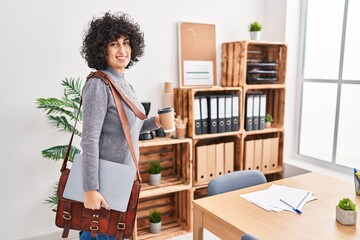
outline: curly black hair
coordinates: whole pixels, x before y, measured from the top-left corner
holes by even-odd
[[[134,63],[138,62],[140,57],[144,55],[144,35],[139,26],[129,15],[120,12],[112,14],[110,12],[106,12],[104,16],[99,18],[94,17],[89,24],[89,28],[85,33],[83,39],[83,44],[81,50],[81,55],[87,62],[89,67],[99,70],[102,70],[108,67],[107,62],[107,46],[109,42],[116,41],[121,36],[129,37],[131,49],[131,58],[129,64],[125,67],[127,68],[131,67]]]

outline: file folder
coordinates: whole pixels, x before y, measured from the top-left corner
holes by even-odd
[[[259,124],[259,130],[261,130],[265,128],[265,123],[266,107],[266,94],[261,94],[260,97],[260,107]]]
[[[279,138],[271,138],[271,145],[270,162],[270,170],[277,170],[278,166],[278,158]]]
[[[196,179],[197,183],[206,183],[207,181],[207,147],[206,145],[204,146],[200,146],[196,147],[197,158],[196,161]]]
[[[224,156],[225,162],[224,166],[225,174],[228,173],[233,172],[234,170],[234,142],[228,142],[224,143]]]
[[[194,101],[194,115],[195,133],[196,135],[200,135],[202,131],[201,132],[202,127],[201,124],[201,115],[200,102],[200,98],[199,96],[195,96]]]
[[[262,171],[262,150],[263,140],[261,139],[256,139],[258,140],[254,140],[254,169]]]
[[[251,94],[246,94],[246,106],[245,123],[245,129],[246,131],[250,131],[252,130],[253,112],[253,95]]]
[[[216,176],[219,176],[224,174],[224,143],[219,143],[215,145],[216,147]]]
[[[212,95],[208,97],[208,101],[209,105],[208,107],[209,115],[209,133],[217,133],[217,97],[218,96]]]
[[[244,157],[245,155],[244,168],[246,170],[253,170],[254,168],[254,141],[252,140],[248,140],[250,141],[245,141],[245,152]]]
[[[270,168],[271,150],[271,138],[266,138],[268,139],[263,139],[262,154],[262,171],[264,174],[270,172]]]
[[[240,127],[239,124],[239,95],[235,94],[233,95],[232,96],[232,131],[238,131]]]
[[[205,146],[207,147],[207,180],[209,181],[216,177],[216,148],[215,144]]]
[[[259,130],[259,124],[260,106],[260,95],[258,94],[254,94],[253,97],[253,111],[252,126],[252,130]]]
[[[225,97],[224,95],[220,95],[218,96],[217,97],[217,124],[218,128],[217,132],[220,133],[225,132]]]
[[[201,133],[203,134],[205,134],[209,133],[208,128],[208,117],[209,119],[208,112],[208,101],[206,96],[202,96],[201,98],[200,96],[200,100],[201,118],[201,126],[202,124]]]
[[[225,95],[225,132],[228,132],[232,131],[232,95]]]

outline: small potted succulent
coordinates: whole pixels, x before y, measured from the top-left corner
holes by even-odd
[[[161,180],[161,169],[162,171],[161,165],[159,161],[151,161],[149,167],[149,184],[152,185],[159,185]]]
[[[157,210],[150,210],[149,215],[149,219],[150,233],[159,233],[161,231],[162,219],[161,213]]]
[[[248,29],[250,33],[250,39],[253,40],[260,40],[260,38],[262,26],[259,22],[255,21],[249,24]]]
[[[271,114],[267,113],[265,116],[265,126],[266,128],[270,128],[271,126],[272,121],[273,123],[273,119],[271,115]]]
[[[355,204],[348,198],[343,198],[343,199],[339,201],[338,205],[336,207],[336,220],[343,225],[356,225],[357,217],[356,204]]]

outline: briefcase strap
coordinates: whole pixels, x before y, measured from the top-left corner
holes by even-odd
[[[138,166],[138,164],[130,132],[128,121],[124,107],[120,98],[121,97],[127,104],[137,117],[138,117],[143,121],[146,117],[121,91],[115,84],[109,76],[101,71],[97,71],[89,74],[87,80],[92,77],[97,77],[101,79],[110,87],[118,112],[121,124],[123,128],[124,134],[127,142],[133,159],[134,165],[137,170],[137,178],[140,183],[142,182]],[[65,170],[67,165],[68,158],[74,135],[82,103],[82,98],[81,98],[72,133],[68,146],[63,162],[61,169],[61,172]]]

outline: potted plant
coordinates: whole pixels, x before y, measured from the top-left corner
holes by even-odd
[[[271,122],[272,124],[273,119],[271,115],[272,114],[267,113],[265,116],[265,126],[266,128],[270,128],[271,126]]]
[[[339,201],[338,205],[336,207],[336,220],[343,225],[356,225],[357,216],[356,205],[348,198],[343,198],[343,199]]]
[[[73,124],[77,114],[80,102],[83,85],[83,81],[79,78],[66,78],[60,83],[64,89],[63,96],[59,98],[54,97],[42,98],[36,98],[36,104],[37,108],[42,109],[46,116],[50,126],[71,134],[73,130]],[[42,151],[41,154],[44,159],[48,159],[57,162],[55,161],[63,160],[69,143],[65,141],[64,145],[58,145],[50,147]],[[52,207],[56,206],[58,201],[57,192],[57,183],[55,183],[53,189],[54,187],[53,195],[49,196],[45,201],[45,203]],[[77,148],[74,143],[70,149],[68,160],[72,162],[75,155],[81,152],[80,148]],[[81,136],[80,128],[75,130],[75,135],[79,137]],[[82,112],[80,112],[79,119],[79,126],[82,122]]]
[[[259,22],[255,21],[253,22],[251,22],[248,27],[249,33],[250,31],[250,36],[251,40],[260,40],[260,38],[262,26]]]
[[[149,167],[149,184],[152,185],[158,185],[160,184],[161,176],[161,165],[159,161],[151,161]]]
[[[150,233],[159,233],[161,230],[162,221],[161,217],[161,213],[157,210],[151,210],[149,213],[149,217]]]

